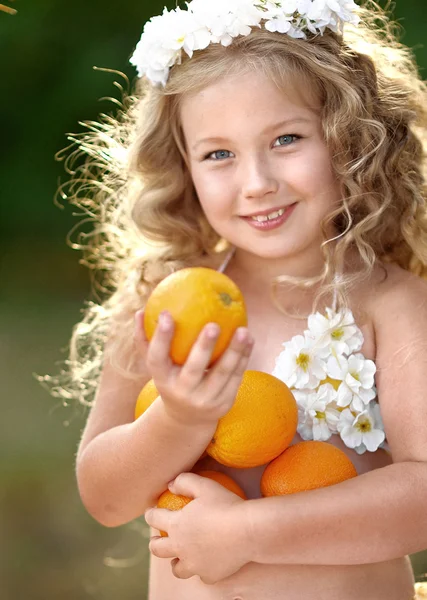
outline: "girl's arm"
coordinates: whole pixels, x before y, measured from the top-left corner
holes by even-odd
[[[382,417],[395,464],[362,475],[339,485],[285,498],[272,498],[253,503],[249,510],[249,519],[255,533],[261,530],[257,555],[262,562],[271,562],[274,554],[282,562],[304,562],[320,564],[353,564],[388,560],[427,548],[427,283],[416,277],[391,270],[385,292],[376,296],[374,319],[377,348],[377,385]],[[274,521],[278,532],[290,531],[289,541],[275,535]]]
[[[145,413],[134,422],[133,415],[137,396],[149,377],[136,382],[130,382],[122,377],[110,365],[104,369],[98,394],[79,447],[76,465],[77,480],[81,498],[88,512],[98,521],[106,526],[118,526],[142,515],[147,508],[156,504],[157,499],[167,487],[168,482],[184,470],[190,470],[203,453],[214,433],[216,424],[195,425],[191,424],[186,425],[173,419],[165,410],[164,402],[159,397]]]
[[[241,505],[242,514],[250,540],[250,561],[266,564],[291,564],[346,565],[375,563],[391,560],[426,549],[427,545],[427,462],[405,462],[384,467],[331,487],[285,497],[274,497],[251,501]]]
[[[139,311],[136,318],[136,346],[140,355],[136,362],[141,376],[139,381],[125,379],[108,361],[104,367],[96,400],[89,417],[77,455],[77,479],[82,501],[92,516],[106,526],[117,526],[139,517],[149,506],[153,506],[170,481],[183,471],[191,469],[204,452],[216,430],[218,419],[230,409],[234,402],[252,347],[252,341],[247,329],[238,329],[225,352],[208,372],[207,368],[219,333],[219,326],[207,326],[196,341],[185,364],[181,367],[174,365],[169,357],[170,346],[174,331],[173,321],[167,314],[162,320],[149,344],[143,333],[143,313]],[[138,394],[151,375],[160,395],[150,407],[134,422],[134,411]]]

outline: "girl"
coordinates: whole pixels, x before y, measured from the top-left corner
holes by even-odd
[[[87,403],[97,393],[77,452],[77,478],[83,504],[105,526],[118,526],[142,515],[153,529],[149,600],[408,600],[414,596],[413,576],[407,555],[427,548],[427,405],[425,401],[427,317],[427,204],[425,180],[426,87],[419,78],[410,52],[396,41],[387,18],[374,4],[359,9],[352,0],[194,0],[183,10],[168,11],[148,23],[132,59],[140,74],[136,96],[127,98],[118,122],[108,117],[75,140],[77,147],[70,161],[82,152],[89,156],[86,175],[79,166],[70,198],[97,222],[85,262],[104,275],[99,289],[108,292],[106,300],[88,306],[84,320],[73,330],[70,381],[56,390],[61,396],[77,393]],[[300,421],[296,439],[324,439],[348,453],[360,476],[337,485],[287,497],[260,498],[260,480],[264,467],[242,470],[227,468],[202,455],[221,416],[231,408],[243,374],[248,368],[273,373],[295,389]],[[205,327],[184,366],[172,365],[168,354],[175,323],[165,313],[150,344],[143,335],[143,306],[150,292],[163,277],[180,268],[197,264],[224,270],[243,291],[250,325],[238,330],[225,353],[210,370],[206,369],[219,330],[214,322]],[[246,491],[247,502],[194,472],[201,468],[228,472]],[[138,391],[152,377],[161,395],[139,419],[132,420]],[[172,492],[195,498],[180,512],[152,508],[168,484]],[[319,384],[326,377],[338,379],[340,388]],[[168,531],[168,538],[155,535],[158,529]],[[332,358],[332,350],[342,358],[338,365]]]

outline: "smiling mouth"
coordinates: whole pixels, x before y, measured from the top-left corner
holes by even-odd
[[[287,205],[283,207],[270,209],[263,211],[258,212],[260,213],[253,213],[252,215],[242,216],[243,219],[252,220],[258,222],[264,222],[276,219],[280,217],[284,214],[286,210],[293,206],[293,205],[297,203],[292,203],[294,204]]]

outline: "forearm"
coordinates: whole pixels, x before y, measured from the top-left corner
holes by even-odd
[[[423,550],[427,547],[427,512],[425,508],[427,495],[427,464],[411,462],[394,464],[365,474],[334,486],[293,495],[250,500],[242,508],[249,539],[243,542],[248,545],[251,561],[266,564],[293,564],[346,565],[382,562]]]
[[[139,419],[132,423],[116,427],[99,435],[91,441],[79,457],[76,467],[79,490],[83,503],[90,514],[97,520],[107,526],[118,526],[139,517],[149,507],[155,505],[160,494],[167,488],[167,484],[180,473],[191,469],[206,449],[216,428],[216,424],[191,426],[177,423],[168,417],[161,400],[157,400]]]

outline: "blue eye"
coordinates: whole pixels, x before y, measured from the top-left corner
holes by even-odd
[[[275,146],[288,146],[300,138],[299,136],[293,134],[291,135],[284,135],[277,138]]]
[[[230,158],[232,154],[230,151],[224,150],[220,150],[209,154],[206,158],[213,160],[224,160]]]

